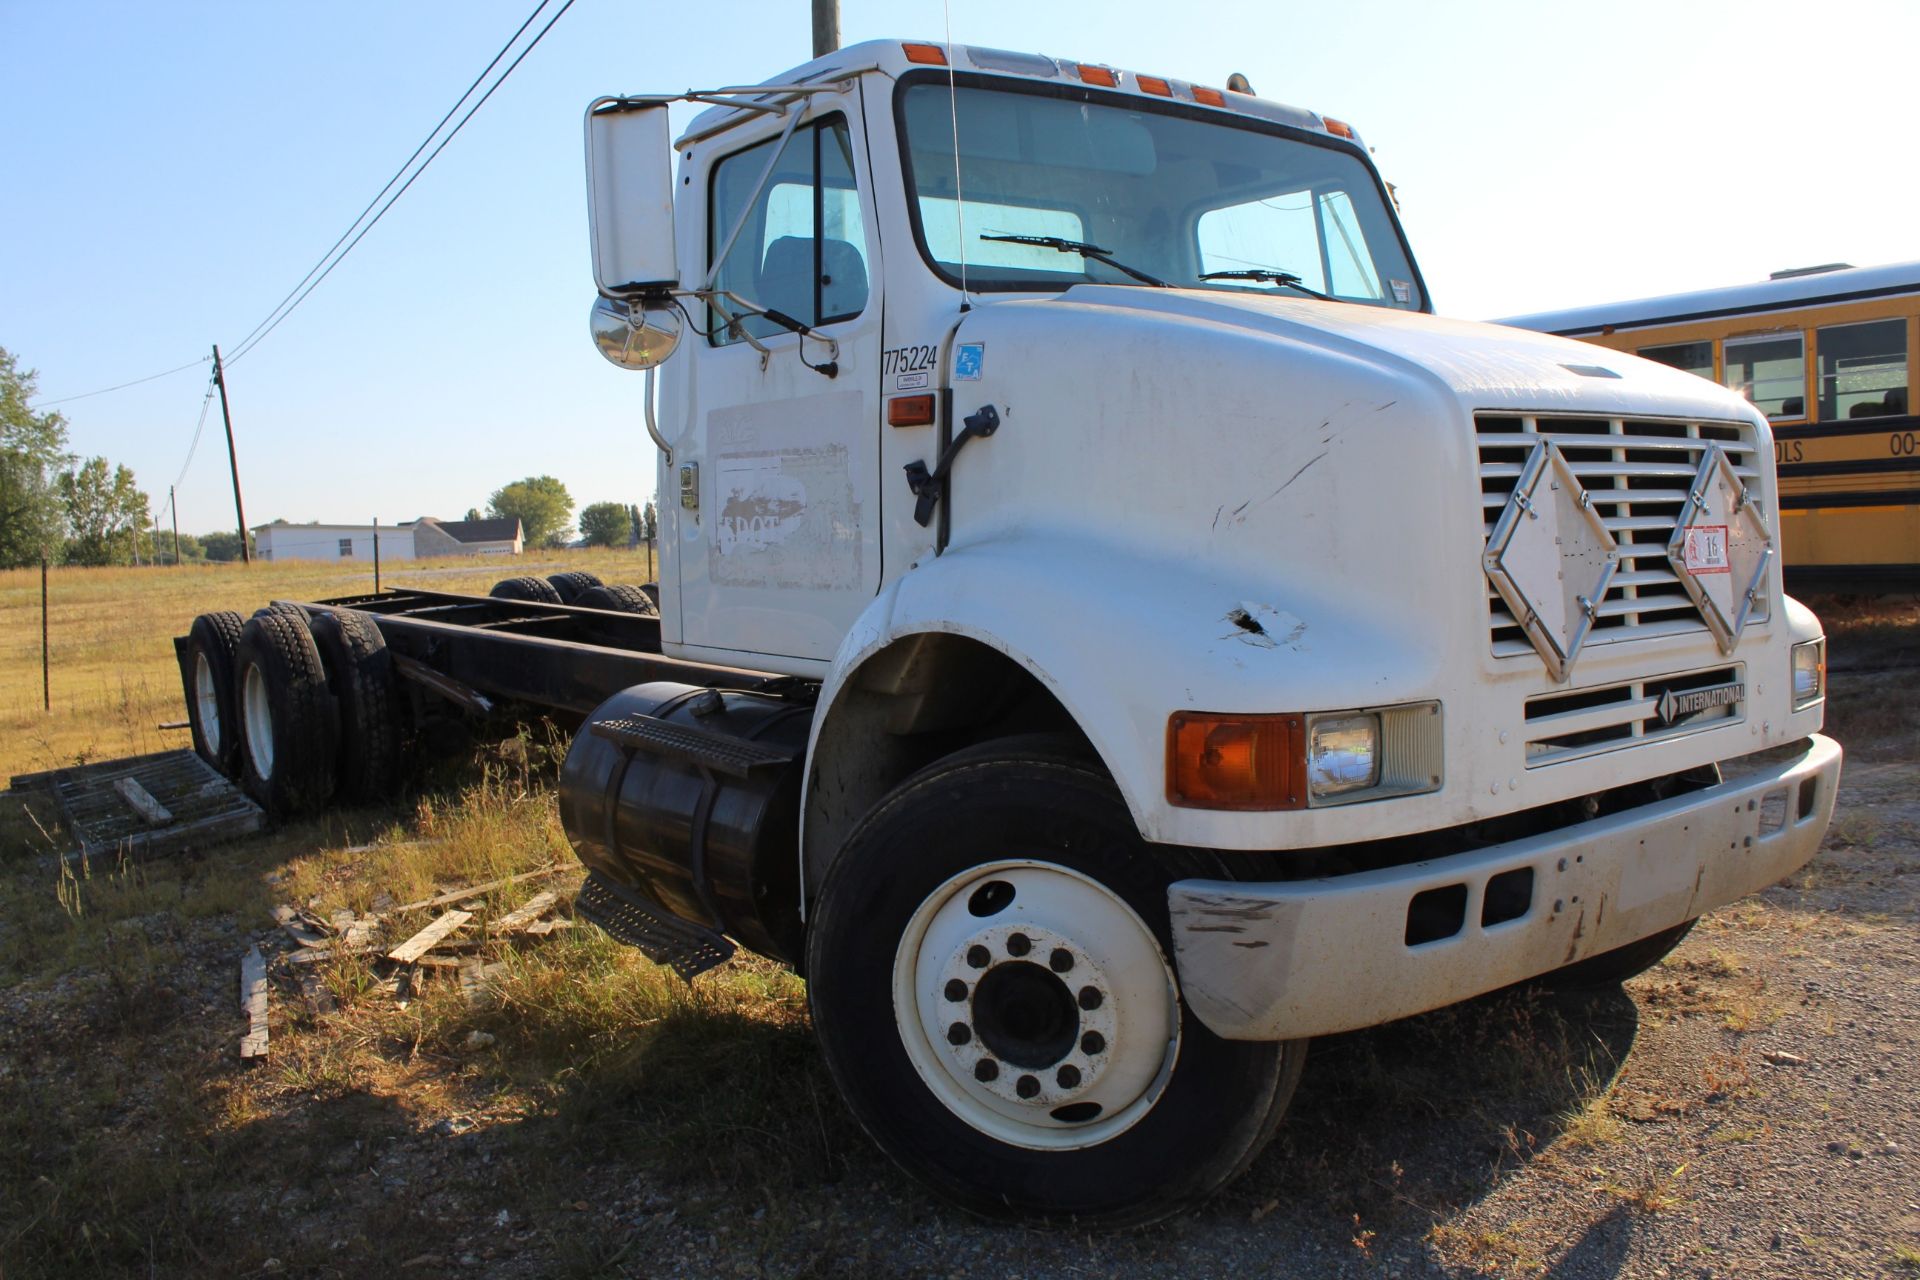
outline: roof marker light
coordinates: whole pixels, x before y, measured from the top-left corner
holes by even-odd
[[[902,47],[908,62],[927,65],[947,65],[948,60],[944,51],[939,45],[929,44],[903,43]]]
[[[1224,95],[1219,90],[1195,85],[1192,89],[1193,98],[1195,102],[1216,107],[1225,107]]]
[[[1354,138],[1354,130],[1350,125],[1342,121],[1329,117],[1322,117],[1324,127],[1330,134],[1350,140]]]
[[[1136,79],[1136,84],[1142,91],[1160,96],[1172,97],[1172,90],[1168,81],[1157,77],[1138,75]]]
[[[1085,64],[1079,64],[1077,68],[1080,78],[1086,83],[1110,87],[1118,87],[1118,74],[1109,68]]]

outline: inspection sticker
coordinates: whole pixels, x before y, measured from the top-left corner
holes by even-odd
[[[984,361],[984,344],[980,343],[960,344],[955,353],[954,376],[955,380],[979,380],[982,376]]]
[[[1698,575],[1731,573],[1728,552],[1728,527],[1724,525],[1696,525],[1686,529],[1683,551],[1684,566],[1690,574]]]

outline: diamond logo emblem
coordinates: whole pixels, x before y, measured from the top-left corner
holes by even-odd
[[[1599,617],[1599,609],[1619,563],[1619,547],[1561,450],[1551,440],[1535,444],[1487,543],[1484,566],[1489,579],[1557,682],[1566,680],[1581,647]]]
[[[1698,608],[1724,654],[1732,654],[1744,627],[1756,612],[1774,550],[1768,525],[1758,499],[1739,475],[1726,451],[1717,443],[1708,448],[1687,495],[1668,548],[1668,559],[1681,585]]]

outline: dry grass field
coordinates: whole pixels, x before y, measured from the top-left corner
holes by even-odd
[[[803,984],[776,966],[743,958],[689,986],[590,928],[480,946],[490,974],[477,997],[438,977],[400,999],[362,957],[312,966],[333,1008],[321,1013],[277,964],[267,1058],[241,1062],[237,962],[249,945],[291,950],[270,909],[384,911],[439,891],[557,867],[474,900],[474,933],[545,888],[568,900],[576,882],[550,786],[565,739],[546,725],[502,723],[425,769],[402,802],[328,814],[245,841],[141,865],[73,861],[46,805],[0,794],[0,1276],[1154,1276],[1920,1276],[1920,1068],[1920,878],[1919,607],[1837,607],[1830,726],[1850,745],[1849,774],[1828,849],[1791,883],[1711,916],[1667,963],[1619,991],[1579,997],[1516,991],[1315,1045],[1291,1116],[1267,1156],[1214,1203],[1149,1233],[1108,1236],[1012,1229],[973,1221],[928,1199],[874,1152],[838,1100],[808,1030]],[[55,573],[53,581],[53,715],[39,709],[38,574],[0,574],[0,775],[185,744],[154,725],[183,715],[170,642],[199,611],[366,590],[369,572],[266,567]],[[495,562],[395,568],[388,581],[480,591],[507,570]],[[612,582],[645,577],[624,552],[520,560],[511,572],[591,568]]]

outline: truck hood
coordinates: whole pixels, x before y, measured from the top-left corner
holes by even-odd
[[[1757,414],[1746,400],[1708,381],[1650,361],[1565,338],[1500,325],[1371,306],[1273,294],[1080,284],[1056,296],[1002,305],[1083,307],[1134,313],[1160,324],[1217,331],[1225,327],[1262,335],[1291,346],[1313,348],[1391,368],[1399,374],[1437,381],[1472,409],[1678,415],[1727,420],[1756,420]]]

